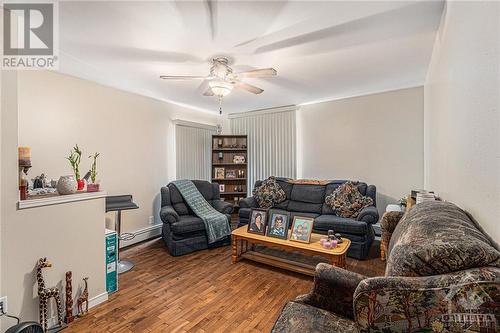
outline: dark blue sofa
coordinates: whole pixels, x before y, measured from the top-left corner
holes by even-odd
[[[351,240],[351,245],[348,252],[348,256],[359,259],[365,259],[368,255],[372,243],[374,239],[373,224],[378,222],[379,216],[376,206],[376,187],[362,182],[358,183],[358,188],[361,194],[373,198],[373,205],[362,210],[356,219],[339,217],[335,215],[331,207],[325,204],[325,197],[332,193],[337,187],[346,182],[346,180],[333,180],[326,185],[316,185],[294,184],[289,183],[286,178],[277,178],[277,182],[284,191],[286,195],[286,200],[274,208],[285,210],[291,213],[291,220],[295,216],[305,216],[315,218],[313,228],[315,233],[326,234],[329,229],[333,229],[337,233],[343,234],[342,236]],[[239,218],[239,226],[248,224],[251,209],[258,207],[257,203],[253,197],[249,197],[240,201]],[[263,181],[256,181],[255,187],[259,186]]]

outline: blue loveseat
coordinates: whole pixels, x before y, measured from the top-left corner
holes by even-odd
[[[360,212],[357,218],[344,218],[335,215],[331,207],[325,204],[325,197],[329,195],[338,187],[348,180],[333,180],[324,185],[295,184],[291,183],[285,178],[276,178],[277,182],[284,191],[287,199],[273,208],[285,210],[291,213],[291,220],[295,216],[305,216],[315,218],[313,229],[315,233],[326,234],[329,229],[333,229],[337,233],[343,234],[342,236],[351,240],[351,245],[348,252],[348,256],[360,259],[364,259],[368,256],[369,250],[374,239],[374,235],[372,224],[377,223],[379,219],[379,215],[376,206],[376,187],[362,182],[357,183],[357,187],[361,194],[372,198],[373,202],[373,206],[365,208]],[[253,208],[258,208],[258,204],[253,196],[240,201],[239,218],[239,226],[248,224],[251,210]],[[260,186],[263,181],[256,181],[255,187]]]

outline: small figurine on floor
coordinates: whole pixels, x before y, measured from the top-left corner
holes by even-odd
[[[60,292],[57,287],[47,288],[45,286],[42,269],[52,267],[51,263],[47,261],[47,258],[39,258],[37,265],[37,273],[38,293],[40,305],[39,309],[40,321],[43,327],[44,332],[48,331],[48,326],[47,322],[48,318],[48,304],[50,299],[54,298],[56,302],[57,308],[58,322],[59,326],[63,327],[63,315],[61,299]]]
[[[84,289],[81,295],[77,300],[78,314],[79,317],[85,316],[88,312],[88,283],[87,285],[88,276],[83,279],[85,285]],[[85,302],[85,311],[83,311],[83,305]]]
[[[66,272],[66,285],[65,289],[66,297],[66,322],[67,324],[71,323],[74,319],[73,314],[73,309],[72,288],[72,273],[73,272],[70,271]]]

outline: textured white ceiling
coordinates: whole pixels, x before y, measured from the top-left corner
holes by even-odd
[[[260,96],[235,89],[224,101],[224,113],[238,112],[284,105],[299,104],[421,85],[424,81],[436,32],[444,5],[443,1],[373,1],[361,2],[351,1],[333,2],[269,1],[125,2],[60,2],[60,71],[65,73],[136,93],[201,109],[218,112],[217,98],[201,96],[200,81],[165,81],[158,78],[159,74],[174,75],[208,75],[211,58],[218,55],[229,56],[232,68],[238,71],[272,66],[279,72],[276,78],[244,80],[265,90]]]

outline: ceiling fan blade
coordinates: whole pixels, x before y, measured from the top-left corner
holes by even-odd
[[[164,75],[160,75],[160,78],[163,79],[181,80],[198,79],[204,79],[207,77],[205,76],[180,76]]]
[[[264,90],[255,86],[239,81],[238,81],[234,83],[235,87],[238,88],[243,89],[254,94],[259,94],[263,92]]]
[[[211,88],[209,87],[208,87],[203,94],[205,96],[214,96],[214,94]]]
[[[277,75],[277,71],[273,68],[266,68],[264,69],[260,69],[252,70],[238,73],[236,74],[240,77],[245,77],[251,78],[266,77],[275,76]]]

